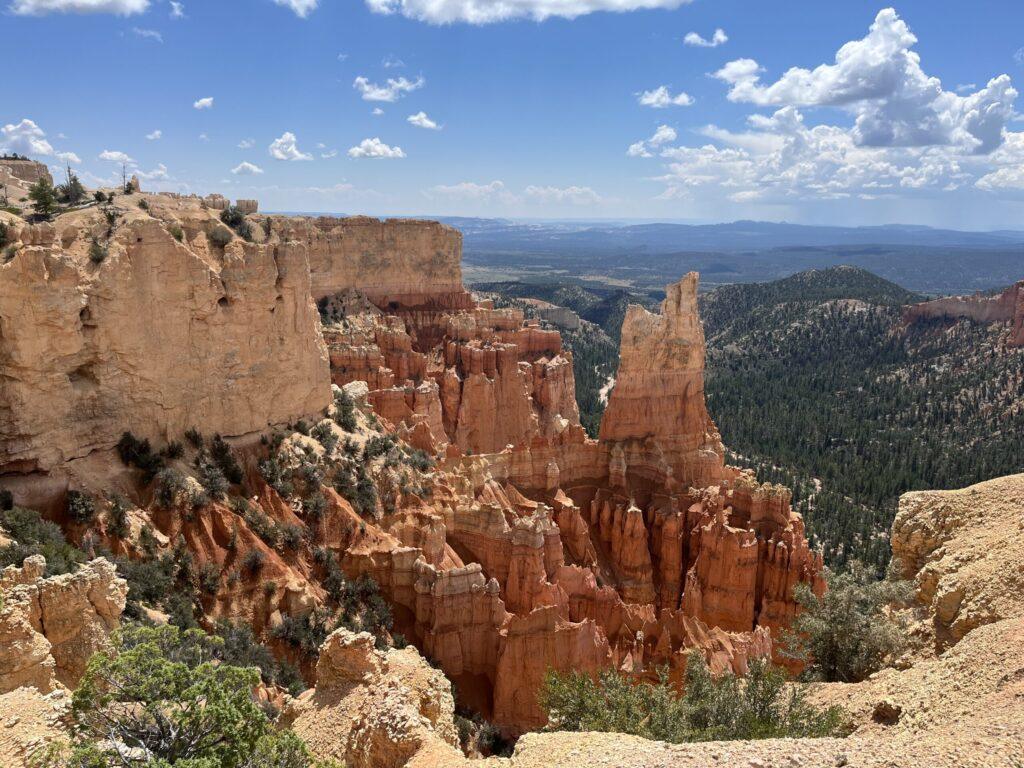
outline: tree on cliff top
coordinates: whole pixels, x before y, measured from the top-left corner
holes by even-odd
[[[872,570],[858,561],[853,561],[845,572],[825,571],[829,588],[822,597],[816,596],[806,584],[799,584],[794,591],[795,600],[804,608],[792,624],[791,631],[784,633],[782,654],[807,664],[804,674],[805,678],[835,682],[857,682],[881,668],[904,647],[904,639],[901,622],[888,610],[890,606],[905,604],[910,598],[912,586],[909,582],[890,579],[878,581]]]
[[[44,177],[30,187],[27,195],[32,202],[34,212],[43,219],[48,220],[52,218],[57,209],[57,198],[53,187],[49,179]]]

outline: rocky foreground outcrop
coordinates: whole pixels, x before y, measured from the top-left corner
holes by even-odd
[[[967,319],[973,322],[984,324],[1003,323],[1010,325],[1006,342],[1011,346],[1024,346],[1024,281],[1020,281],[994,296],[986,296],[978,295],[945,297],[916,304],[906,308],[903,318],[907,324],[928,320],[942,319],[951,320]]]
[[[89,657],[103,646],[109,636],[119,625],[127,594],[126,582],[117,576],[113,564],[101,558],[84,565],[73,573],[44,578],[45,560],[39,555],[27,558],[22,567],[9,567],[0,572],[0,694],[25,686],[30,686],[45,694],[59,686],[74,687],[84,672]]]
[[[292,728],[320,759],[338,760],[353,768],[394,768],[417,765],[456,765],[463,762],[454,721],[454,704],[450,684],[441,672],[430,667],[414,648],[375,650],[373,636],[365,632],[357,634],[341,629],[329,636],[321,649],[317,672],[318,686],[289,703],[282,715],[282,725]]]

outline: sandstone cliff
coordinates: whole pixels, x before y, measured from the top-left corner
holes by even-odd
[[[117,220],[110,226],[96,207],[62,217],[55,225],[23,226],[15,241],[14,258],[0,266],[0,362],[5,372],[0,384],[0,474],[56,470],[69,461],[112,446],[124,431],[163,442],[179,438],[190,427],[231,435],[251,433],[325,409],[330,400],[327,358],[312,297],[307,253],[301,244],[257,245],[231,237],[222,248],[210,236],[227,229],[206,211],[165,207],[156,196],[149,213],[138,208],[130,195],[109,212]]]
[[[986,324],[997,323],[1007,323],[1010,327],[1007,341],[1012,346],[1024,346],[1024,281],[1020,281],[995,296],[967,296],[945,297],[913,305],[904,310],[904,322],[911,323],[929,319],[968,319],[974,322]]]
[[[117,577],[113,565],[107,560],[97,559],[83,566],[74,573],[44,579],[45,560],[40,555],[26,558],[22,568],[9,567],[0,573],[0,694],[30,685],[45,694],[60,685],[74,687],[83,673],[89,657],[103,646],[111,632],[118,627],[125,604],[127,589],[125,581]]]

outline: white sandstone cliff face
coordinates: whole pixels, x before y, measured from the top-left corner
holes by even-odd
[[[120,210],[105,260],[95,265],[87,255],[93,238],[105,240],[106,222],[97,208],[64,216],[54,226],[22,227],[14,257],[0,269],[0,474],[48,471],[93,451],[112,447],[125,429],[160,442],[178,438],[191,426],[229,436],[249,433],[323,410],[330,402],[328,360],[311,291],[307,254],[302,244],[258,245],[235,238],[222,248],[211,243],[205,233],[224,228],[209,212],[197,211],[185,224],[181,243],[170,232],[178,224],[172,212],[161,221],[126,203]]]
[[[127,594],[127,583],[117,576],[114,565],[101,557],[85,565],[75,572],[44,579],[45,560],[40,555],[26,558],[22,568],[8,567],[0,575],[0,694],[25,686],[34,687],[45,694],[59,685],[73,687],[81,677],[90,656],[105,644],[109,636],[119,625]]]

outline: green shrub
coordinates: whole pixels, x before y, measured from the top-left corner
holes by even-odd
[[[879,669],[906,646],[902,624],[886,608],[894,604],[905,603],[910,597],[913,588],[909,582],[890,580],[877,580],[872,570],[858,561],[851,561],[846,571],[836,573],[826,569],[826,576],[829,587],[822,597],[817,597],[805,583],[797,585],[794,595],[803,610],[792,623],[790,631],[783,634],[783,654],[806,663],[805,674],[806,679],[846,682],[858,682]]]
[[[297,525],[286,525],[280,528],[281,536],[281,542],[284,547],[292,551],[297,551],[300,547],[304,538],[304,531],[302,527]]]
[[[357,427],[355,412],[355,404],[351,397],[342,389],[337,392],[334,398],[335,410],[335,414],[334,418],[337,424],[344,430],[348,432],[353,432]]]
[[[340,439],[330,427],[328,422],[321,422],[312,429],[311,434],[324,448],[327,454],[331,454]]]
[[[116,495],[111,498],[109,507],[106,516],[106,530],[108,534],[116,538],[123,539],[127,537],[130,532],[125,501],[119,496]]]
[[[222,620],[216,627],[216,633],[224,642],[218,657],[226,664],[242,667],[254,667],[258,669],[264,682],[268,684],[275,684],[285,688],[294,696],[305,690],[305,684],[294,667],[284,662],[279,662],[265,645],[258,642],[249,625],[240,623],[236,625]]]
[[[91,242],[88,253],[90,261],[94,264],[100,264],[108,257],[108,250],[103,246],[94,238]]]
[[[154,495],[158,505],[165,509],[172,509],[177,505],[181,497],[189,488],[186,476],[180,471],[172,467],[168,467],[160,470],[156,476]]]
[[[184,232],[181,226],[175,224],[169,227],[169,231],[173,238],[179,242],[183,242],[184,236]]]
[[[375,435],[365,442],[363,452],[365,461],[370,461],[378,457],[386,454],[395,446],[397,441],[395,437],[391,435]]]
[[[199,584],[201,589],[206,593],[210,595],[215,595],[218,591],[220,580],[220,568],[213,562],[209,562],[204,565],[199,574]]]
[[[75,741],[66,766],[142,765],[143,761],[122,761],[123,749],[146,756],[144,765],[165,768],[175,765],[192,768],[248,768],[255,765],[270,768],[306,768],[314,764],[305,747],[293,733],[274,731],[251,691],[261,677],[257,669],[218,662],[225,641],[197,630],[184,631],[172,626],[154,627],[128,626],[116,633],[111,647],[92,656],[71,701]]]
[[[230,446],[219,434],[215,434],[210,445],[210,454],[230,484],[240,484],[243,480],[243,473],[241,467],[233,453]]]
[[[74,205],[83,200],[86,196],[86,190],[75,173],[69,173],[67,182],[56,187],[55,192],[58,199],[62,204]]]
[[[57,210],[57,198],[52,183],[48,178],[44,177],[31,186],[28,192],[28,196],[32,203],[33,209],[36,215],[45,220],[51,219]]]
[[[129,432],[124,432],[116,446],[117,451],[122,461],[127,465],[136,467],[142,471],[146,482],[150,482],[160,471],[165,465],[164,458],[153,450],[148,439],[139,439]]]
[[[196,458],[195,463],[199,476],[199,480],[210,497],[215,500],[220,500],[226,495],[230,487],[228,480],[218,463],[208,454],[204,451],[200,451]]]
[[[82,524],[89,524],[95,519],[96,513],[95,503],[91,497],[79,491],[72,490],[67,492],[67,511],[69,516],[75,523]]]
[[[204,439],[202,434],[195,428],[189,428],[184,434],[185,438],[193,447],[198,449],[204,447]]]
[[[297,616],[285,615],[280,623],[271,632],[272,636],[288,643],[308,657],[315,658],[328,634],[327,623],[330,615],[322,609],[315,609],[310,613],[304,616]]]
[[[138,200],[138,208],[148,211],[150,207],[148,202],[145,198]],[[126,189],[126,192],[130,191]]]
[[[265,459],[260,461],[257,468],[260,474],[269,486],[273,488],[279,495],[286,499],[292,496],[294,492],[294,487],[288,475],[274,456],[270,456]]]
[[[227,225],[246,241],[252,241],[252,228],[244,213],[234,206],[229,206],[222,211],[220,215],[221,221]]]
[[[9,227],[7,223],[0,221],[0,248],[4,247],[8,244],[10,235],[9,232]]]
[[[326,500],[322,492],[318,489],[308,496],[303,501],[303,509],[307,518],[311,521],[318,522],[322,519],[326,511]]]
[[[252,549],[247,552],[243,558],[242,563],[242,568],[253,576],[257,575],[261,572],[265,562],[265,555],[260,549]]]
[[[582,672],[548,673],[540,694],[541,704],[549,714],[549,728],[556,730],[618,732],[674,743],[714,740],[817,737],[844,734],[842,711],[836,708],[820,711],[807,704],[798,688],[787,692],[785,672],[763,660],[752,660],[746,679],[741,680],[730,674],[714,679],[700,653],[691,653],[687,665],[685,694],[679,697],[663,669],[657,683],[636,682],[613,670],[602,671],[597,680]]]
[[[21,567],[28,556],[41,555],[47,560],[46,575],[56,575],[77,570],[78,566],[86,560],[85,554],[67,542],[59,526],[49,521],[43,520],[37,511],[12,506],[8,509],[0,510],[0,525],[15,542],[10,545],[0,549],[0,569],[9,565]]]

